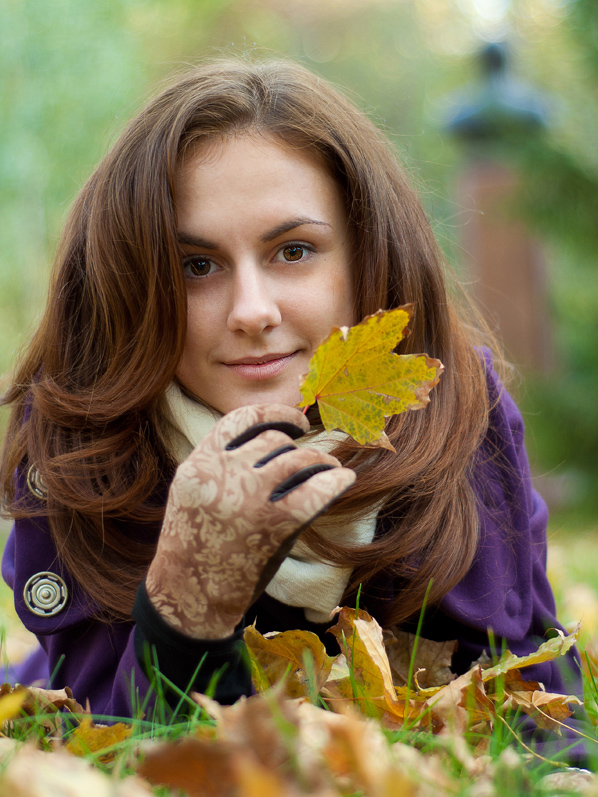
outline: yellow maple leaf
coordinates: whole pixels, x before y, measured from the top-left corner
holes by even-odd
[[[388,311],[379,310],[352,327],[335,327],[316,350],[310,361],[308,373],[303,377],[300,387],[302,400],[298,407],[307,407],[317,402],[322,422],[326,430],[340,429],[362,444],[385,447],[394,450],[384,431],[385,418],[409,410],[423,408],[429,401],[429,392],[438,382],[444,366],[438,360],[422,355],[398,355],[392,351],[407,333],[406,328],[413,311],[413,305],[405,305]]]
[[[307,631],[292,630],[263,637],[254,626],[247,626],[244,631],[244,640],[248,650],[252,667],[252,678],[257,691],[263,691],[276,683],[286,675],[285,692],[291,698],[309,695],[311,690],[317,694],[329,676],[333,661],[326,653],[325,647],[317,635]],[[311,667],[307,666],[305,659],[306,651],[311,657]],[[310,687],[310,678],[313,682]]]

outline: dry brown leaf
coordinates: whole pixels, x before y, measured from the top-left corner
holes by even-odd
[[[389,745],[375,722],[361,718],[352,710],[345,711],[342,715],[322,710],[305,703],[299,707],[300,731],[305,743],[317,751],[327,769],[335,775],[335,781],[344,793],[362,792],[373,797],[384,797],[391,794],[410,795],[416,793],[416,784],[406,771],[394,761]],[[392,782],[395,792],[388,790]]]
[[[482,672],[480,667],[474,667],[472,678],[470,685],[463,690],[463,696],[461,704],[466,710],[470,730],[480,735],[490,735],[495,718],[495,705],[487,694],[482,676]]]
[[[84,709],[73,697],[72,692],[69,687],[58,690],[51,690],[35,687],[29,687],[18,685],[13,687],[10,683],[5,683],[0,686],[0,696],[16,693],[25,693],[25,699],[23,705],[23,710],[27,713],[31,715],[38,713],[54,713],[64,708],[73,713],[84,713]]]
[[[0,777],[0,793],[14,797],[107,797],[151,797],[152,791],[137,778],[131,777],[121,780],[105,775],[85,760],[76,758],[63,751],[49,753],[36,749],[33,745],[27,744],[19,749]]]
[[[537,784],[537,788],[542,792],[548,795],[563,793],[591,794],[594,795],[598,793],[598,777],[594,774],[588,771],[577,768],[568,768],[570,769],[556,771],[544,776]]]
[[[271,690],[270,692],[239,700],[231,706],[224,706],[218,728],[220,737],[240,749],[250,749],[258,763],[272,770],[287,766],[289,759],[289,749],[281,733],[281,722],[288,729],[297,725],[295,701],[286,700],[281,690]]]
[[[5,696],[17,693],[23,696],[19,714],[35,717],[38,725],[44,728],[46,736],[60,735],[62,731],[62,717],[60,711],[65,710],[72,713],[80,714],[84,713],[81,705],[73,698],[71,690],[67,687],[60,690],[50,690],[34,687],[13,686],[5,682],[0,688],[0,696]]]
[[[237,781],[233,766],[234,758],[239,752],[237,746],[225,741],[206,741],[191,737],[187,737],[178,742],[158,744],[152,749],[145,748],[145,757],[138,767],[138,773],[154,784],[162,784],[174,789],[181,789],[191,797],[234,797],[237,793]]]
[[[457,640],[439,642],[418,637],[417,641],[415,658],[413,652],[416,636],[395,627],[383,631],[383,638],[390,665],[394,683],[399,686],[407,683],[411,662],[413,658],[413,673],[417,672],[417,680],[420,688],[427,688],[445,686],[457,676],[451,671],[451,658],[457,647]]]
[[[386,692],[394,695],[394,686],[390,666],[384,645],[381,627],[367,612],[360,610],[358,615],[355,610],[345,607],[338,614],[337,624],[328,630],[335,636],[348,665],[357,680],[367,688],[368,696],[381,698]]]
[[[89,717],[85,717],[71,735],[65,749],[75,756],[85,756],[90,753],[97,753],[121,743],[130,737],[133,729],[131,725],[123,723],[116,723],[112,725],[96,725]],[[114,759],[117,751],[111,750],[105,754],[97,756],[100,762],[108,762]]]
[[[21,746],[21,741],[16,739],[3,736],[0,735],[0,766],[4,764],[5,760],[13,755],[17,748]]]
[[[220,706],[215,741],[188,737],[180,743],[157,745],[146,750],[146,757],[138,771],[153,782],[188,791],[190,795],[208,795],[247,797],[275,795],[294,797],[306,793],[329,797],[319,761],[301,740],[299,709],[302,701],[286,699],[280,690],[272,690],[239,701],[231,706]],[[326,713],[312,706],[320,715]]]
[[[394,770],[407,775],[417,786],[416,797],[447,797],[463,793],[462,782],[458,779],[452,779],[449,775],[440,755],[432,753],[423,753],[412,746],[397,741],[391,748]],[[388,785],[383,797],[396,797],[398,791],[392,791],[392,780]],[[407,790],[406,794],[411,796],[412,792]],[[399,791],[399,796],[403,793]]]
[[[235,757],[233,764],[238,791],[238,797],[302,797],[302,792],[296,787],[271,770],[261,764],[251,755],[241,749]]]
[[[339,611],[337,624],[329,630],[336,638],[344,654],[350,675],[335,679],[330,678],[321,693],[336,710],[337,700],[351,700],[364,715],[379,718],[384,726],[390,728],[402,727],[406,717],[413,718],[419,713],[409,700],[400,700],[393,683],[390,666],[384,645],[381,627],[368,613],[362,610],[358,612],[346,607]]]
[[[488,699],[483,685],[482,670],[478,665],[437,691],[435,695],[426,701],[426,706],[430,712],[432,730],[437,733],[446,728],[454,733],[464,733],[475,724],[491,722],[494,716],[494,704]]]
[[[29,713],[50,713],[64,709],[72,713],[79,714],[85,713],[83,707],[74,698],[69,686],[59,690],[50,690],[34,687],[27,687],[28,697],[24,705],[24,709]]]
[[[329,677],[330,681],[340,680],[349,677],[351,673],[349,666],[346,659],[345,655],[342,653],[334,658]]]
[[[326,796],[329,780],[329,769],[323,766],[316,741],[319,733],[321,738],[328,712],[314,706],[304,698],[289,700],[282,691],[274,688],[262,694],[253,696],[230,707],[226,707],[221,727],[223,737],[252,752],[260,764],[288,778],[288,783],[297,782],[310,794]],[[312,717],[318,717],[317,722],[309,724]],[[307,724],[310,730],[306,733]]]
[[[439,732],[446,727],[457,733],[466,733],[468,722],[466,710],[461,704],[463,692],[471,683],[473,675],[472,671],[468,671],[437,691],[433,697],[428,699],[426,706],[429,710],[430,728],[433,732]]]
[[[244,630],[244,640],[250,656],[253,682],[258,691],[264,691],[280,681],[284,678],[286,694],[292,698],[317,695],[328,677],[334,659],[328,656],[323,644],[317,635],[307,631],[295,630],[263,636],[251,625]],[[306,666],[306,655],[311,657],[311,666]]]
[[[581,705],[581,701],[575,696],[546,693],[542,685],[535,681],[525,681],[516,667],[504,673],[504,682],[501,689],[496,693],[489,695],[497,703],[502,702],[504,708],[520,709],[533,718],[537,725],[541,728],[554,731],[560,734],[562,732],[561,723],[571,716],[572,712],[567,704]]]
[[[582,704],[578,697],[547,693],[542,690],[506,692],[505,707],[519,708],[534,719],[537,725],[541,728],[554,731],[561,735],[562,729],[561,724],[573,713],[568,707],[568,703]]]
[[[483,670],[483,680],[487,681],[514,669],[519,669],[523,667],[554,660],[572,648],[579,635],[580,625],[578,624],[571,634],[567,636],[557,628],[556,635],[541,645],[535,652],[523,657],[519,657],[507,651],[502,655],[498,663]]]
[[[190,696],[197,704],[201,706],[208,716],[213,719],[218,723],[221,721],[223,711],[225,708],[215,700],[203,694],[191,691]]]

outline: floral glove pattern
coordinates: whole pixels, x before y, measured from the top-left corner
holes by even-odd
[[[354,483],[356,474],[330,455],[307,448],[297,448],[292,441],[309,431],[309,421],[298,409],[272,404],[242,407],[224,416],[177,470],[169,494],[164,521],[155,557],[148,571],[146,587],[150,600],[165,620],[182,633],[198,639],[212,639],[230,636],[248,608],[264,590],[300,533]]]

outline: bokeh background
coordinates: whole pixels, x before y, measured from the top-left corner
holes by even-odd
[[[536,483],[551,505],[551,573],[566,622],[584,615],[588,634],[596,629],[598,577],[596,530],[598,459],[598,87],[598,4],[593,0],[123,0],[0,0],[0,378],[4,384],[19,347],[26,341],[43,304],[56,238],[77,190],[130,117],[162,79],[202,58],[221,55],[281,55],[295,58],[345,90],[388,133],[419,189],[450,265],[472,294],[477,297],[516,368],[511,386],[523,410],[528,430],[528,446]],[[527,297],[521,305],[517,277],[528,274]],[[505,297],[517,304],[512,318],[500,306]],[[484,294],[484,280],[498,276],[498,282]]]

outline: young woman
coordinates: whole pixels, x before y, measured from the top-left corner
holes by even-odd
[[[531,488],[520,414],[494,372],[491,357],[447,292],[443,264],[428,221],[387,141],[367,118],[326,83],[296,64],[223,62],[204,65],[182,76],[140,112],[93,174],[75,201],[59,247],[46,312],[3,401],[13,407],[2,459],[3,502],[15,520],[2,566],[23,623],[39,637],[40,650],[20,674],[21,680],[51,676],[97,713],[128,716],[149,688],[144,649],[153,646],[163,674],[184,690],[205,655],[193,687],[201,691],[218,671],[217,698],[228,702],[251,690],[240,642],[243,626],[256,620],[260,632],[305,628],[317,632],[333,651],[329,613],[338,604],[350,604],[362,584],[360,603],[383,624],[412,628],[431,582],[423,637],[459,640],[452,667],[462,673],[492,644],[523,655],[535,648],[558,623],[546,574],[546,506]],[[306,417],[297,408],[298,384],[316,347],[334,325],[349,325],[378,310],[409,302],[415,306],[410,335],[398,349],[441,359],[446,369],[426,409],[390,418],[386,430],[397,451],[361,447],[340,433],[324,434],[314,407]],[[543,663],[525,673],[553,692],[565,689],[557,664]]]

